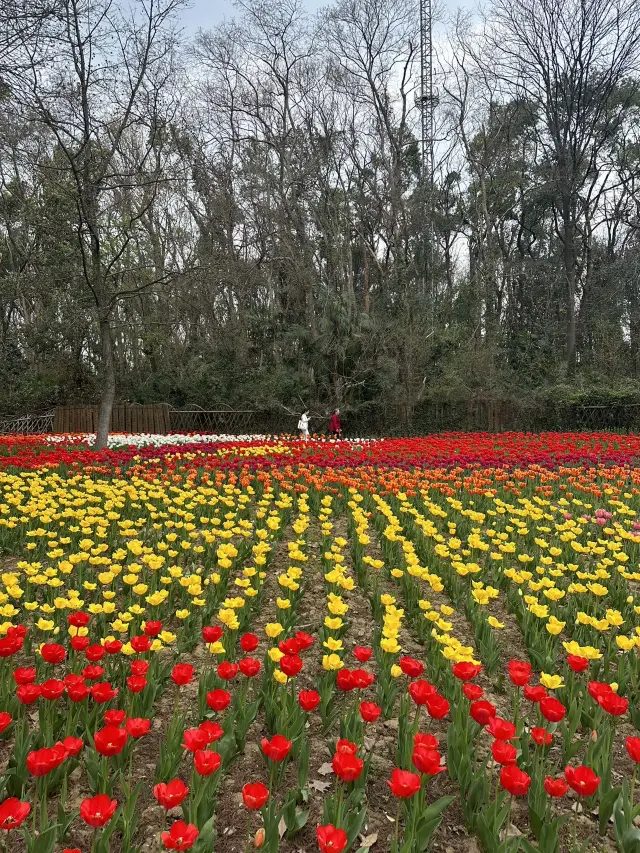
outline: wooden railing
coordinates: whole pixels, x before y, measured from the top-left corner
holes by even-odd
[[[34,415],[25,415],[17,417],[6,418],[0,420],[0,434],[44,434],[53,432],[54,414],[53,409],[52,411]]]

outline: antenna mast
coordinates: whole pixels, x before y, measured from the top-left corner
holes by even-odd
[[[421,112],[421,173],[420,177],[423,208],[422,233],[423,237],[423,291],[429,290],[431,302],[431,318],[432,332],[435,326],[435,305],[436,301],[435,282],[433,271],[434,263],[434,133],[434,113],[439,99],[433,83],[432,0],[419,0],[420,7],[421,71],[420,93],[417,99]]]

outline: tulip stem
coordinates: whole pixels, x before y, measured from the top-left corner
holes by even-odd
[[[398,849],[399,832],[399,828],[401,808],[401,802],[402,801],[398,800],[396,812],[395,840],[394,845],[394,853],[397,853]]]
[[[507,816],[506,828],[505,833],[505,842],[509,837],[511,825],[511,816],[513,799],[513,795],[510,795],[509,800]]]
[[[635,785],[637,776],[638,764],[634,762],[634,767],[631,784],[630,791],[630,796],[631,808],[633,811],[634,805]]]
[[[342,803],[343,785],[338,783],[337,797],[336,818],[336,827],[341,829],[341,819]]]

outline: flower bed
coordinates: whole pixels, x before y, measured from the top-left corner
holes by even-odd
[[[149,853],[160,850],[360,851],[514,850],[635,849],[640,716],[640,606],[635,588],[640,578],[640,443],[636,436],[451,434],[421,439],[338,442],[254,436],[118,436],[102,454],[89,449],[87,436],[3,437],[0,451],[0,842],[13,852]]]

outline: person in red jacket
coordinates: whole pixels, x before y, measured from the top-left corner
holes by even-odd
[[[333,413],[330,420],[329,427],[329,434],[338,439],[341,435],[341,425],[339,415],[339,409],[336,408]]]

